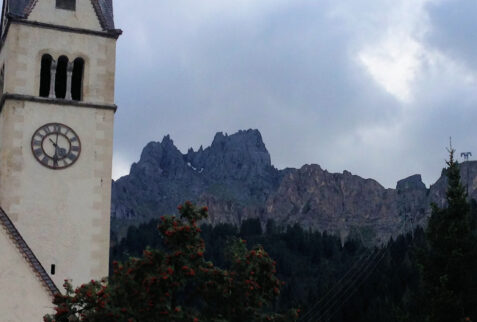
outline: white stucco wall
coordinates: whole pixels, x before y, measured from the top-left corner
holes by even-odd
[[[42,321],[42,316],[53,312],[52,298],[35,275],[25,259],[22,257],[12,241],[8,238],[4,229],[0,225],[0,252],[2,259],[0,262],[0,322],[24,322]]]
[[[56,273],[52,278],[57,285],[62,285],[64,279],[72,279],[75,285],[100,278],[108,275],[110,207],[113,127],[113,111],[71,106],[62,106],[20,101],[7,101],[1,114],[0,135],[2,143],[0,153],[0,204],[48,272],[52,264],[56,264]],[[35,159],[31,150],[31,141],[33,133],[40,127],[51,122],[62,123],[72,128],[80,138],[82,145],[82,150],[78,161],[70,167],[62,170],[52,170],[43,166]]]
[[[101,31],[102,29],[94,9],[90,0],[76,0],[76,10],[74,11],[60,9],[56,9],[56,0],[38,0],[34,8],[28,18],[28,20],[41,22],[64,26]]]

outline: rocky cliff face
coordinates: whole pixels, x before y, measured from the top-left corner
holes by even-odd
[[[167,213],[175,213],[177,205],[187,200],[193,201],[201,205],[208,205],[211,210],[210,223],[229,222],[238,224],[245,218],[258,216],[267,199],[276,189],[285,172],[276,170],[271,164],[270,156],[262,140],[261,134],[256,130],[247,130],[229,136],[221,133],[217,133],[210,147],[196,151],[190,150],[184,156],[175,146],[168,135],[160,142],[151,142],[144,149],[138,162],[132,165],[130,174],[114,182],[112,188],[112,230],[121,236],[127,226],[143,222]]]
[[[246,218],[260,218],[263,224],[272,219],[279,225],[299,224],[305,227],[338,234],[344,238],[351,234],[373,243],[383,241],[403,231],[408,231],[417,225],[424,225],[430,212],[430,201],[442,205],[445,200],[446,179],[443,175],[428,190],[418,174],[399,181],[395,189],[386,189],[374,180],[361,178],[346,171],[342,173],[330,173],[316,165],[306,165],[299,169],[278,170],[272,166],[269,154],[258,130],[247,130],[229,136],[217,133],[211,146],[197,151],[189,150],[187,154],[181,154],[168,135],[160,142],[151,142],[144,148],[139,162],[132,165],[130,174],[113,183],[112,204],[112,230],[121,237],[129,225],[135,225],[168,213],[175,213],[176,206],[186,200],[209,206],[211,217],[207,220],[213,224],[224,222],[238,224]],[[477,161],[462,163],[461,171],[464,184],[468,183],[471,196],[477,199]]]
[[[275,219],[278,223],[291,224],[297,223],[306,227],[335,233],[345,237],[351,232],[362,233],[363,228],[371,228],[381,235],[389,236],[398,223],[399,219],[396,207],[397,198],[394,190],[386,189],[374,180],[361,178],[346,171],[342,174],[336,173],[330,173],[316,165],[306,165],[300,169],[289,173],[282,181],[277,191],[267,200],[266,217]]]

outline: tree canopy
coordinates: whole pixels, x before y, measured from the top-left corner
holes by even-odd
[[[180,218],[173,216],[162,217],[158,229],[163,238],[165,249],[146,249],[141,258],[131,258],[123,263],[114,262],[113,272],[110,278],[91,282],[74,290],[69,281],[65,281],[65,294],[58,294],[54,300],[56,314],[44,316],[46,322],[96,321],[107,322],[119,321],[138,322],[168,321],[193,322],[204,321],[219,322],[266,321],[295,321],[298,317],[298,311],[293,309],[283,314],[274,313],[271,308],[274,301],[280,293],[281,283],[276,276],[276,264],[260,245],[248,251],[244,240],[239,239],[231,245],[229,253],[230,269],[217,268],[212,262],[204,260],[205,244],[200,235],[201,230],[196,223],[207,216],[207,208],[196,209],[189,201],[183,205],[179,206]]]

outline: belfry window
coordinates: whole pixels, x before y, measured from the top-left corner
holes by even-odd
[[[53,60],[53,59],[50,55],[46,54],[42,57],[41,63],[40,82],[40,91],[39,95],[42,97],[49,97],[50,92],[51,74],[51,68]]]
[[[65,99],[66,98],[67,86],[67,82],[68,58],[65,56],[61,56],[58,60],[58,62],[56,70],[55,93],[57,98]]]
[[[61,9],[75,11],[76,9],[76,0],[56,0],[56,7],[57,9]]]
[[[42,56],[41,64],[39,96],[52,99],[62,99],[80,101],[83,99],[83,80],[84,76],[85,60],[79,57],[70,63],[69,59],[64,55],[60,56],[56,62],[51,55],[46,54]]]
[[[73,67],[72,77],[71,88],[71,93],[72,99],[78,101],[82,100],[82,88],[84,69],[84,61],[82,58],[78,58],[74,60]]]

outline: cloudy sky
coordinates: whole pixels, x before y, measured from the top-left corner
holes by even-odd
[[[210,145],[216,131],[234,133],[240,129],[259,128],[276,168],[299,167],[307,163],[316,163],[332,172],[347,170],[366,178],[374,178],[386,187],[395,187],[396,181],[419,172],[428,186],[441,174],[450,135],[458,152],[472,151],[477,158],[477,1],[472,0],[136,0],[115,2],[116,24],[125,31],[118,43],[116,98],[119,109],[116,115],[115,135],[114,178],[127,174],[131,163],[137,161],[144,145],[151,140],[159,141],[168,133],[181,151]]]

